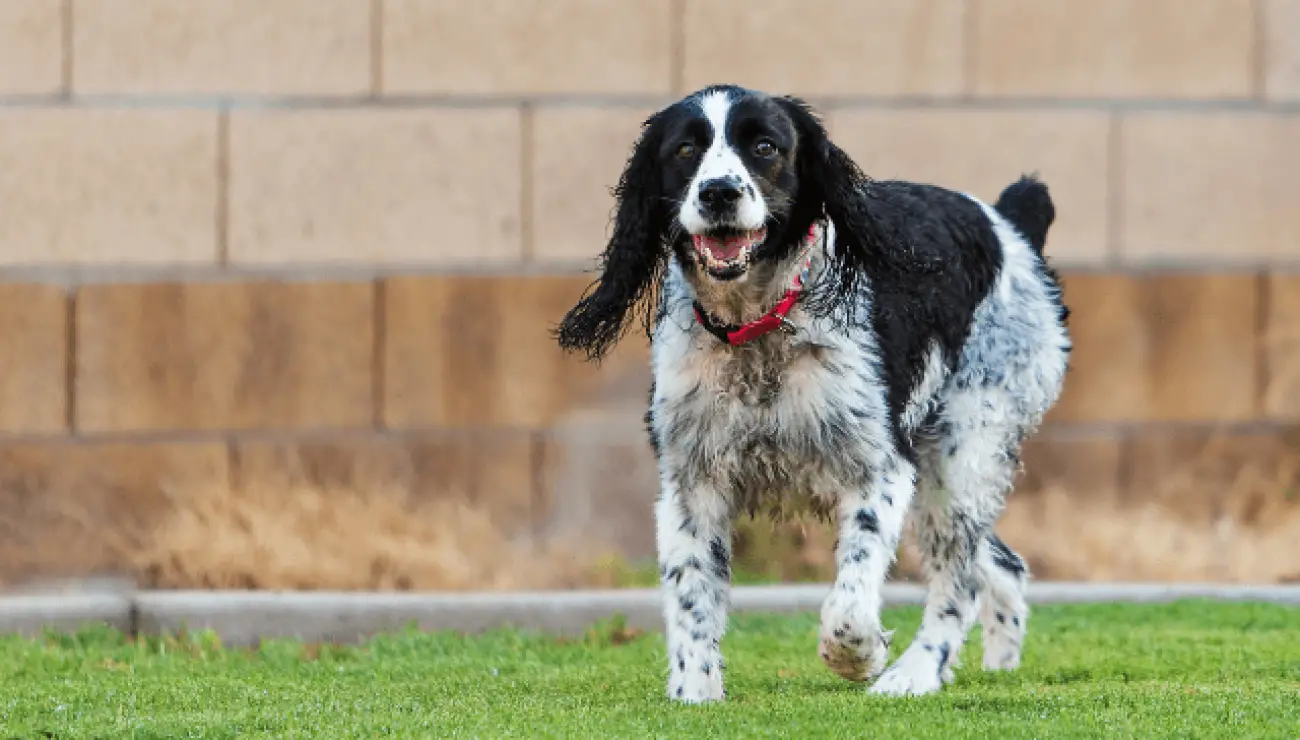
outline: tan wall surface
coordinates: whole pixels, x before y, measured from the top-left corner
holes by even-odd
[[[1058,259],[1073,266],[1293,262],[1300,257],[1300,211],[1291,207],[1300,188],[1300,3],[1295,0],[763,0],[281,0],[15,0],[0,11],[0,265],[218,265],[578,266],[600,251],[608,203],[601,203],[645,112],[707,82],[733,81],[812,98],[868,173],[933,180],[989,198],[1022,171],[1039,169],[1060,194],[1061,222],[1053,247]],[[740,38],[780,52],[737,55]]]
[[[1026,454],[1025,498],[1007,525],[1030,531],[1058,488],[1083,501],[1232,517],[1243,528],[1300,485],[1300,472],[1287,451],[1300,423],[1300,215],[1300,0],[79,0],[6,0],[0,10],[0,535],[58,532],[86,539],[85,558],[45,563],[28,544],[10,550],[2,578],[47,568],[144,567],[84,529],[96,521],[153,531],[166,511],[208,522],[211,489],[399,490],[406,500],[457,499],[488,509],[506,530],[539,539],[569,527],[638,555],[650,551],[649,505],[656,479],[639,421],[648,379],[644,342],[634,338],[599,369],[560,355],[547,332],[580,293],[608,231],[612,187],[644,116],[692,88],[725,80],[808,97],[823,111],[834,136],[873,176],[923,179],[991,199],[1021,172],[1041,172],[1059,207],[1047,250],[1064,269],[1077,349],[1064,398]]]

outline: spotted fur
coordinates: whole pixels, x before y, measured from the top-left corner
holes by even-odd
[[[1044,184],[1030,177],[1008,186],[995,206],[932,185],[868,179],[831,140],[806,103],[734,87],[711,87],[689,96],[649,118],[616,191],[620,203],[599,279],[560,325],[560,344],[599,358],[641,313],[651,340],[654,384],[645,421],[659,464],[661,490],[655,511],[669,662],[667,693],[674,700],[703,703],[724,697],[722,643],[729,592],[732,521],[737,512],[784,511],[808,505],[837,522],[836,579],[822,607],[819,654],[835,673],[885,694],[924,694],[947,682],[968,630],[979,620],[984,626],[986,669],[1018,666],[1027,615],[1025,563],[992,532],[1018,464],[1019,449],[1060,393],[1070,346],[1059,286],[1042,253],[1054,212]],[[922,548],[929,588],[921,630],[897,663],[885,670],[890,634],[880,624],[880,590],[907,520]],[[729,324],[752,320],[774,304],[811,243],[810,291],[789,315],[798,331],[773,333],[734,348],[720,342],[697,323],[694,304]],[[698,252],[699,236],[762,227],[764,238],[742,265],[713,272]],[[700,189],[721,179],[736,185],[727,209],[700,202]]]

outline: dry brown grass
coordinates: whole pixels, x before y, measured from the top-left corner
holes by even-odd
[[[1015,492],[996,530],[1027,559],[1037,579],[1131,581],[1198,581],[1265,583],[1300,581],[1300,453],[1290,436],[1264,435],[1235,438],[1211,435],[1164,441],[1147,451],[1153,456],[1142,463],[1149,471],[1127,490],[1092,491],[1090,496],[1056,487]],[[760,521],[742,524],[737,548],[739,565],[774,577],[824,580],[833,577],[833,532],[816,521],[796,521],[775,525]],[[895,572],[896,577],[911,578],[917,576],[919,559],[907,536]]]
[[[1269,583],[1300,580],[1300,505],[1251,522],[1233,514],[1209,521],[1180,515],[1152,501],[1127,508],[1081,500],[1060,490],[1050,490],[1011,505],[997,529],[1029,561],[1036,577],[1063,580],[1121,581],[1202,581],[1252,583]]]
[[[1208,435],[1162,440],[1142,448],[1147,456],[1134,464],[1149,469],[1130,482],[1129,489],[1090,499],[1052,488],[1014,499],[998,530],[1023,551],[1042,576],[1086,580],[1140,580],[1254,582],[1300,581],[1300,453],[1294,434]]]
[[[170,497],[165,509],[148,518],[99,527],[87,526],[75,506],[63,505],[65,524],[75,524],[80,553],[94,553],[93,562],[63,557],[71,527],[62,526],[63,537],[41,537],[29,542],[24,555],[28,565],[50,564],[41,575],[84,575],[85,571],[124,575],[146,588],[345,590],[443,590],[565,588],[586,584],[596,552],[572,543],[535,543],[528,536],[514,537],[486,511],[461,501],[418,502],[399,490],[363,493],[298,485],[288,489],[209,487]]]
[[[143,497],[122,495],[91,497],[81,490],[15,499],[24,505],[0,505],[0,581],[35,575],[121,574],[142,586],[162,588],[388,590],[532,589],[613,585],[603,564],[614,547],[590,537],[599,527],[583,527],[582,538],[564,534],[542,539],[529,531],[517,536],[487,510],[459,501],[421,499],[400,488],[365,491],[296,484],[237,488],[214,485]],[[1300,456],[1281,443],[1262,454],[1264,442],[1221,449],[1210,439],[1174,456],[1189,463],[1161,466],[1140,492],[1094,491],[1089,497],[1058,489],[1017,491],[997,529],[1026,558],[1039,579],[1271,582],[1300,580]],[[798,519],[777,524],[762,520],[741,523],[735,554],[738,568],[783,580],[824,580],[833,576],[833,532],[817,521]],[[904,579],[917,573],[915,552],[907,545],[894,572]],[[134,508],[110,503],[139,500]]]
[[[398,491],[366,492],[322,489],[301,485],[288,490],[218,489],[180,501],[152,535],[124,540],[117,551],[145,586],[170,588],[322,589],[327,590],[437,590],[558,588],[585,583],[587,565],[595,554],[557,543],[534,543],[529,537],[513,537],[485,511],[462,501],[418,502]]]

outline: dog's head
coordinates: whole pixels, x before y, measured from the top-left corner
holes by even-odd
[[[728,281],[743,277],[754,260],[772,257],[784,245],[784,228],[788,226],[799,190],[798,157],[801,142],[791,102],[732,88],[711,88],[665,111],[659,157],[663,190],[676,204],[668,213],[678,234],[673,244],[710,279]]]
[[[814,221],[824,216],[835,222],[838,238],[832,267],[844,273],[837,292],[847,295],[861,260],[854,256],[879,247],[879,239],[859,187],[866,179],[849,157],[831,142],[823,125],[808,105],[797,98],[773,96],[733,86],[713,86],[691,94],[648,118],[614,192],[618,203],[612,235],[602,256],[602,275],[560,325],[557,338],[566,349],[581,349],[596,359],[622,336],[638,304],[648,332],[654,313],[647,296],[654,291],[666,261],[674,255],[693,278],[717,283],[744,282],[759,262],[784,260],[800,247]]]

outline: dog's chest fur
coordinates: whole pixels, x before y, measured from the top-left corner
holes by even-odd
[[[798,365],[805,365],[803,372],[817,372],[818,368],[806,362],[812,354],[821,351],[805,344],[795,345],[788,337],[779,334],[768,336],[734,349],[720,345],[701,350],[698,366],[701,383],[727,402],[736,406],[736,413],[761,413],[783,400],[780,395],[781,388],[792,371],[799,372]]]
[[[887,413],[878,386],[863,370],[872,366],[867,349],[839,335],[822,334],[808,326],[793,337],[778,331],[738,347],[729,347],[687,322],[689,314],[666,322],[656,341],[656,391],[648,421],[661,455],[671,457],[669,469],[679,471],[678,485],[689,488],[704,483],[735,499],[732,503],[751,512],[764,509],[774,513],[809,508],[819,512],[832,503],[828,496],[866,475],[863,467],[873,461],[870,442]]]

